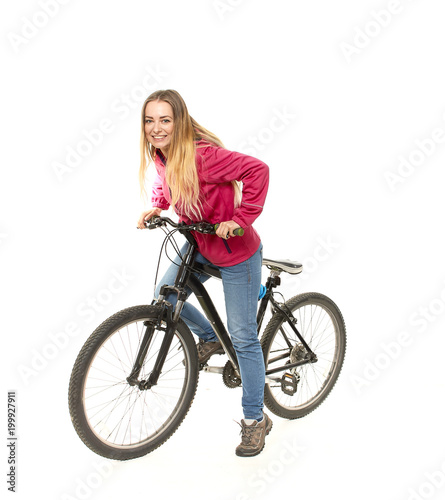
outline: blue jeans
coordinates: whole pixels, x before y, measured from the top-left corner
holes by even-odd
[[[227,325],[238,360],[243,390],[242,403],[244,418],[260,420],[263,415],[263,407],[265,376],[265,369],[263,356],[257,332],[257,324],[256,319],[258,303],[258,298],[261,282],[262,252],[262,244],[256,253],[247,260],[237,265],[224,267],[215,266],[220,270],[223,285],[228,323]],[[181,313],[181,317],[193,333],[205,341],[214,341],[218,340],[207,318],[196,308],[186,301]],[[156,289],[155,294],[158,298],[161,284],[173,285],[177,274],[180,259],[177,255]],[[212,264],[198,252],[195,262]],[[165,298],[175,306],[177,297],[175,293],[171,293]],[[203,275],[198,275],[199,280],[204,283],[210,277]],[[181,248],[181,256],[185,253],[188,243]]]

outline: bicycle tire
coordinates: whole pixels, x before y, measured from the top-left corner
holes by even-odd
[[[312,292],[298,295],[288,300],[285,304],[292,312],[297,321],[296,327],[313,352],[317,355],[318,361],[314,363],[310,363],[288,370],[295,375],[296,386],[294,386],[295,393],[291,395],[284,392],[283,385],[279,383],[267,382],[265,386],[264,402],[270,411],[283,418],[292,419],[300,418],[308,414],[318,407],[327,397],[336,383],[343,364],[346,348],[346,330],[343,317],[339,309],[331,299],[319,293]],[[285,364],[286,358],[274,361],[274,358],[282,358],[289,350],[289,357],[287,363],[301,359],[306,351],[296,335],[290,327],[282,313],[276,311],[269,322],[261,339],[261,343],[264,355],[266,370],[278,365],[273,363]],[[290,342],[291,348],[285,340],[283,330]],[[279,372],[270,377],[280,376]],[[293,357],[291,361],[291,352]]]
[[[170,349],[157,385],[147,390],[142,390],[137,386],[131,386],[126,379],[130,373],[145,328],[142,322],[159,317],[159,307],[146,305],[130,307],[118,312],[103,322],[90,336],[79,353],[72,371],[69,387],[69,408],[73,426],[83,443],[97,454],[114,460],[128,460],[143,456],[159,447],[172,436],[184,419],[194,399],[198,381],[198,359],[196,346],[191,332],[182,320],[178,322]],[[146,379],[155,360],[165,331],[156,329],[139,378]]]

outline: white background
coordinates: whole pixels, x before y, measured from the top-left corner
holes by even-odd
[[[7,390],[18,391],[18,498],[72,499],[171,498],[254,499],[288,494],[293,498],[400,499],[441,497],[445,489],[443,435],[445,271],[443,225],[444,145],[426,140],[445,131],[444,6],[440,0],[276,2],[257,0],[187,1],[69,1],[48,3],[27,0],[2,2],[1,58],[2,62],[0,222],[2,377],[0,398],[2,494],[7,491]],[[338,384],[323,406],[302,420],[288,421],[273,416],[274,426],[262,454],[249,460],[236,457],[233,451],[239,442],[240,390],[227,390],[218,376],[202,374],[192,409],[175,435],[156,452],[128,463],[110,462],[90,452],[77,437],[70,421],[66,399],[70,372],[79,349],[96,326],[118,309],[151,301],[154,274],[162,233],[136,231],[136,221],[143,207],[138,188],[140,109],[143,99],[158,88],[174,88],[182,94],[193,117],[221,138],[228,149],[250,152],[270,165],[271,181],[266,207],[255,226],[263,238],[265,257],[302,260],[307,269],[298,281],[283,280],[287,295],[313,290],[330,295],[344,313],[348,334],[347,358]],[[78,148],[87,133],[103,125],[106,119],[109,131],[83,152],[77,166],[57,175],[54,164],[66,164],[67,151]],[[400,170],[401,157],[410,160],[392,190],[385,175]],[[106,293],[115,272],[124,277],[121,293]],[[101,309],[93,312],[86,304],[90,298],[102,299]]]

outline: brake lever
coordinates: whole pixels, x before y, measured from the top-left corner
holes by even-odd
[[[195,230],[203,234],[215,234],[215,230],[214,225],[209,223],[203,222],[195,224]]]
[[[158,227],[165,226],[166,224],[159,216],[155,216],[150,219],[150,220],[145,222],[146,227],[149,229],[154,229]]]

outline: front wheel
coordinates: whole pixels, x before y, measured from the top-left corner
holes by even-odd
[[[286,307],[291,310],[296,321],[296,328],[317,358],[316,362],[302,365],[271,375],[265,387],[264,402],[270,411],[283,418],[294,419],[307,415],[324,401],[332,389],[340,373],[345,354],[346,344],[346,331],[342,314],[334,302],[326,296],[316,293],[305,293],[292,298],[285,303]],[[263,334],[261,341],[265,362],[266,370],[305,360],[306,350],[284,316],[278,312],[273,315]]]
[[[188,411],[195,395],[198,378],[198,362],[196,346],[190,331],[183,322],[179,321],[157,384],[146,390],[142,384],[130,385],[128,380],[148,324],[155,329],[140,373],[139,380],[148,379],[156,359],[165,334],[165,322],[158,322],[159,310],[156,306],[135,306],[123,310],[110,317],[95,330],[80,351],[72,371],[69,388],[69,408],[74,427],[82,441],[97,454],[111,459],[126,460],[143,456],[164,443],[178,428]]]

